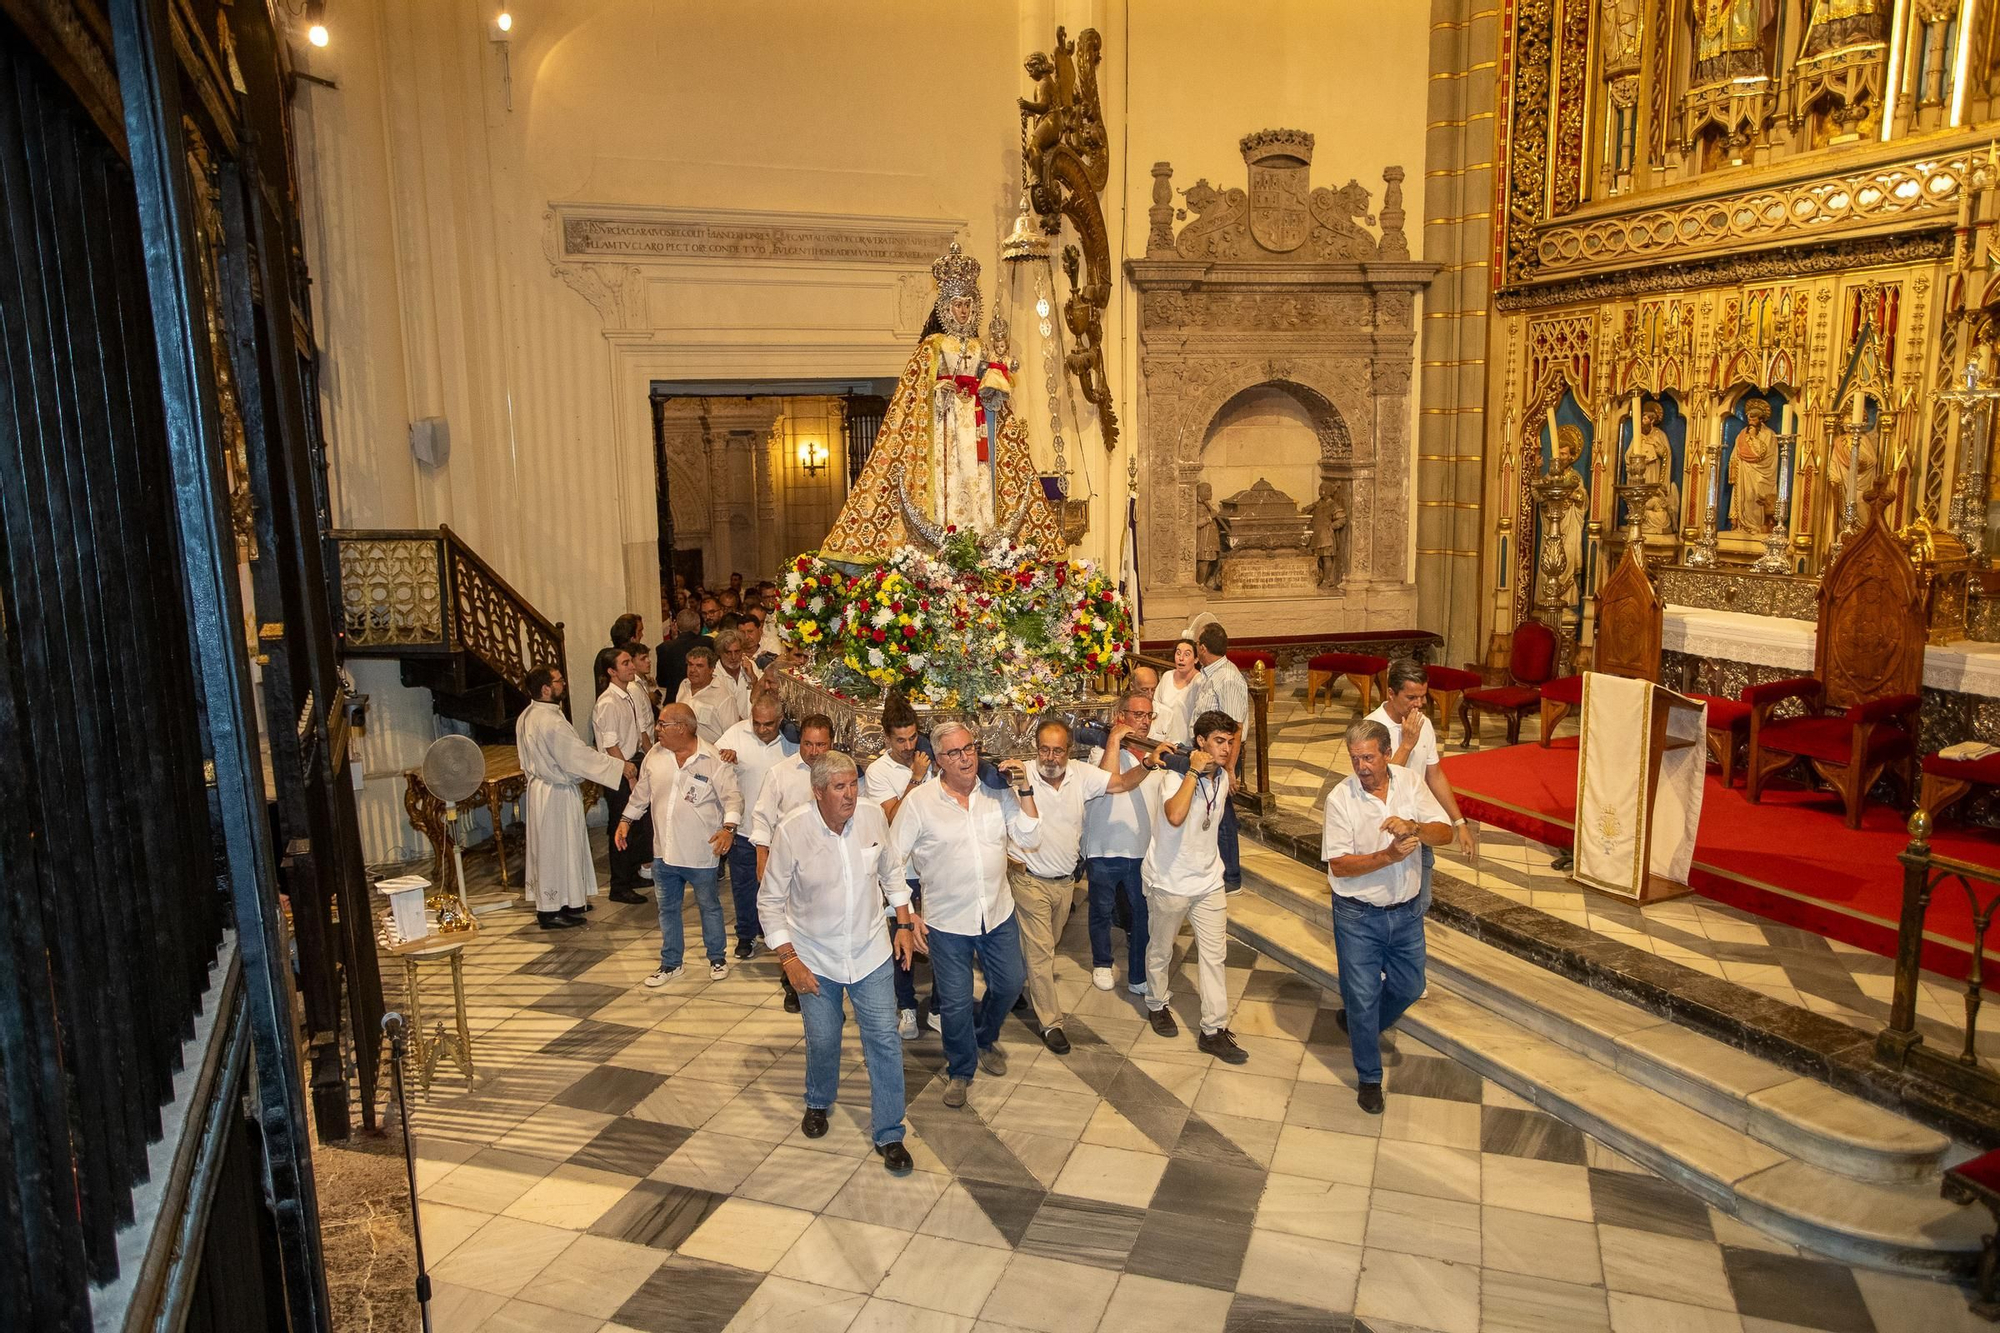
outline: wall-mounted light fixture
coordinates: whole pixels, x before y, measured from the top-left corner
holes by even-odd
[[[798,459],[801,466],[808,476],[817,477],[828,461],[828,453],[825,445],[820,441],[809,439],[802,439],[798,445]]]
[[[511,113],[512,107],[510,40],[514,19],[509,9],[502,4],[490,21],[488,35],[499,61],[501,80],[501,96],[504,108]]]
[[[317,49],[329,46],[330,36],[324,20],[324,0],[308,0],[304,14],[307,26],[306,33],[308,42]]]

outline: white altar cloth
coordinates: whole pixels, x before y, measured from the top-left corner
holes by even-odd
[[[1664,608],[1663,649],[1692,655],[1772,667],[1807,675],[1813,670],[1816,635],[1815,622],[1737,612],[1669,605]],[[1924,683],[1929,688],[2000,698],[2000,644],[1962,640],[1926,649]]]

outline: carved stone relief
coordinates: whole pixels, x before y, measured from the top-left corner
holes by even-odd
[[[1247,135],[1241,143],[1248,188],[1220,188],[1201,180],[1184,195],[1193,218],[1175,236],[1169,219],[1156,219],[1146,258],[1127,261],[1139,297],[1142,541],[1147,591],[1190,592],[1195,589],[1195,495],[1204,440],[1224,405],[1249,388],[1274,387],[1296,399],[1314,425],[1320,441],[1320,476],[1335,483],[1347,511],[1344,589],[1406,587],[1407,500],[1412,462],[1408,426],[1416,296],[1437,272],[1435,265],[1409,262],[1402,228],[1401,168],[1386,169],[1380,216],[1370,213],[1371,192],[1352,181],[1336,189],[1310,189],[1311,134],[1278,129]],[[1319,597],[1309,562],[1298,589],[1226,588],[1225,595]],[[1155,165],[1156,198],[1170,190],[1171,165]]]

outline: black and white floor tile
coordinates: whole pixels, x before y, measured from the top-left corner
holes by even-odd
[[[1405,1035],[1388,1057],[1389,1113],[1371,1118],[1354,1106],[1352,1065],[1325,993],[1238,943],[1228,960],[1235,1029],[1252,1059],[1236,1069],[1194,1049],[1191,968],[1177,990],[1182,1036],[1153,1035],[1130,996],[1090,988],[1082,913],[1073,917],[1058,971],[1073,1053],[1055,1057],[1018,1021],[1007,1026],[1008,1075],[977,1080],[967,1109],[942,1106],[942,1050],[934,1034],[904,1046],[912,1174],[891,1178],[867,1146],[867,1076],[850,1041],[830,1133],[813,1141],[799,1133],[804,1054],[798,1017],[784,1013],[768,954],[716,981],[690,974],[658,992],[641,987],[658,947],[653,910],[599,902],[588,929],[545,934],[518,908],[491,913],[467,955],[467,993],[480,1079],[471,1090],[448,1068],[413,1106],[422,1220],[438,1332],[709,1333],[716,1330],[879,1331],[1441,1330],[1445,1331],[1974,1329],[1957,1287],[1855,1270],[1799,1253],[1714,1210]],[[449,975],[437,967],[422,976],[427,1013],[446,1013]]]

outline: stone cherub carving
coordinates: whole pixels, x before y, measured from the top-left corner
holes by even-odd
[[[1212,486],[1206,482],[1198,482],[1196,488],[1196,565],[1197,583],[1205,588],[1219,592],[1221,557],[1227,545],[1226,521],[1222,519],[1214,504]]]
[[[1311,520],[1310,548],[1316,562],[1316,584],[1323,589],[1337,588],[1341,581],[1345,559],[1345,532],[1348,520],[1346,510],[1339,498],[1337,485],[1332,479],[1323,479],[1320,485],[1318,498],[1307,510]]]

